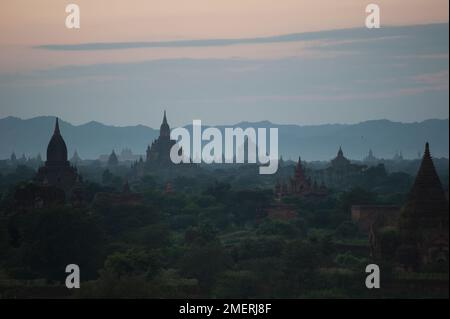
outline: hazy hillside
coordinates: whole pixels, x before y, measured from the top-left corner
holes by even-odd
[[[300,155],[306,160],[325,160],[335,156],[340,144],[348,157],[355,159],[362,159],[371,148],[377,157],[391,158],[398,151],[402,151],[405,158],[416,158],[419,151],[423,150],[424,143],[429,140],[434,157],[448,157],[449,151],[449,120],[429,120],[418,123],[402,123],[385,120],[374,120],[351,125],[333,124],[308,126],[286,125],[276,125],[266,121],[257,123],[243,122],[235,125],[243,128],[250,127],[279,127],[279,134],[280,152],[286,158],[295,158]],[[159,131],[142,125],[123,127],[108,126],[97,122],[90,122],[77,127],[61,120],[60,127],[69,149],[69,157],[76,148],[82,158],[97,158],[101,154],[110,153],[112,149],[119,151],[125,147],[129,148],[135,153],[144,154],[147,146],[158,135]],[[45,159],[45,153],[48,141],[53,131],[54,117],[38,117],[27,120],[10,117],[0,119],[0,158],[8,158],[13,150],[19,157],[23,152],[28,156],[34,156],[39,152]]]
[[[79,126],[75,126],[67,122],[60,120],[60,128],[67,145],[70,158],[76,149],[83,159],[92,159],[97,158],[101,154],[110,153],[112,149],[119,150],[126,147],[131,148],[133,152],[144,153],[147,145],[152,139],[158,136],[159,130],[155,130],[151,128],[143,126],[121,127],[109,126],[96,122],[90,122]],[[22,120],[17,118],[9,117],[0,120],[0,158],[9,157],[13,150],[19,157],[23,152],[28,156],[34,156],[40,152],[45,159],[46,155],[46,147],[53,132],[55,117],[38,117],[27,120]]]

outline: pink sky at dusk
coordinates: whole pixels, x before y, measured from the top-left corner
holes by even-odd
[[[279,123],[347,123],[380,118],[403,121],[417,121],[430,118],[448,118],[448,0],[153,0],[2,0],[0,6],[0,90],[1,102],[0,117],[11,116],[26,118],[42,115],[56,115],[73,123],[82,123],[92,120],[119,125],[139,123],[157,127],[164,109],[170,110],[172,125],[185,125],[187,118],[201,118],[208,123],[233,123],[243,120],[269,120]],[[365,29],[366,6],[371,3],[379,4],[381,11],[381,30]],[[67,29],[65,6],[71,3],[79,4],[81,12],[81,29]]]
[[[76,0],[66,1],[44,0],[6,0],[1,3],[0,18],[0,26],[3,31],[0,40],[0,44],[36,45],[47,43],[67,43],[121,41],[144,41],[205,38],[251,37],[364,26],[366,4],[373,2],[380,6],[382,13],[382,25],[402,25],[444,22],[448,22],[448,0],[385,0],[373,1],[351,0],[326,0],[316,1],[294,0],[188,0]],[[64,27],[65,15],[65,6],[70,3],[79,4],[81,11],[82,27],[79,31],[68,30]]]
[[[95,42],[117,42],[177,40],[219,38],[236,38],[270,36],[281,34],[359,27],[364,27],[365,7],[371,1],[351,0],[324,0],[320,1],[286,0],[279,1],[269,0],[132,0],[77,0],[65,1],[43,0],[8,0],[2,1],[0,13],[0,72],[22,71],[74,64],[88,64],[102,62],[119,62],[140,61],[151,59],[189,57],[194,58],[215,57],[265,58],[301,55],[303,44],[290,43],[274,48],[269,45],[249,46],[233,46],[225,48],[184,48],[132,49],[124,51],[98,52],[48,52],[32,49],[33,46],[48,44],[71,44]],[[374,2],[381,7],[381,25],[405,25],[444,22],[448,22],[448,0],[383,0]],[[65,6],[70,3],[77,3],[81,8],[81,30],[70,30],[65,28]]]

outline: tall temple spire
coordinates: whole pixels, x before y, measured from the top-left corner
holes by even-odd
[[[424,157],[430,157],[431,159],[431,156],[429,148],[429,144],[427,141],[425,147]]]
[[[400,229],[403,234],[405,243],[404,244],[414,248],[419,255],[418,263],[426,263],[435,258],[429,254],[438,248],[436,243],[443,238],[446,242],[448,247],[449,207],[447,198],[432,160],[428,142],[427,142],[420,167],[406,203],[402,211],[400,223]],[[448,261],[448,248],[447,249],[447,259]]]
[[[299,155],[298,161],[296,167],[296,171],[301,171],[302,169],[301,158]]]
[[[295,177],[301,180],[303,180],[305,179],[305,175],[303,169],[301,161],[301,157],[299,156],[298,162],[295,169]]]
[[[432,158],[428,141],[425,145],[425,149],[420,167],[411,192],[415,198],[420,197],[425,197],[429,199],[428,196],[430,195],[437,196],[439,193],[440,197],[445,197],[441,182],[436,171]],[[426,194],[430,192],[433,194]]]
[[[164,111],[163,121],[160,128],[160,136],[168,138],[170,137],[170,128],[168,124],[166,115],[166,111]]]
[[[59,121],[57,116],[56,118],[54,132],[54,134],[56,134],[60,135]]]
[[[160,127],[159,137],[150,144],[152,145],[147,148],[146,161],[148,167],[170,167],[173,163],[170,157],[170,153],[172,146],[176,144],[176,141],[170,139],[170,128],[167,119],[167,113],[164,109],[163,119],[162,123]]]
[[[58,118],[56,118],[54,132],[51,138],[47,148],[47,162],[52,165],[66,165],[67,161],[67,148],[64,140],[60,132],[59,123]]]

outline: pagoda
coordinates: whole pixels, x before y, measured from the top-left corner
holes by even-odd
[[[55,186],[66,191],[71,190],[78,180],[78,176],[76,168],[71,166],[68,160],[67,149],[66,144],[61,134],[59,126],[58,118],[56,118],[54,131],[47,148],[47,157],[44,166],[40,167],[35,178],[38,183],[45,185]]]
[[[160,129],[160,134],[158,138],[152,142],[151,146],[148,146],[147,151],[147,156],[146,161],[147,165],[157,167],[168,167],[173,164],[170,158],[170,151],[172,147],[176,142],[176,141],[170,139],[170,128],[167,119],[166,114],[166,110],[164,113],[163,120]]]
[[[299,194],[303,195],[310,192],[312,188],[311,181],[310,179],[306,177],[301,161],[301,158],[299,157],[295,170],[294,176],[290,181],[290,189],[291,193],[295,194]]]
[[[399,252],[400,258],[403,259],[403,263],[414,268],[437,262],[448,262],[449,253],[448,249],[449,231],[449,209],[448,200],[437,173],[430,153],[429,144],[426,143],[425,150],[420,167],[413,186],[409,194],[407,202],[403,208],[400,216],[399,229],[401,237],[401,246]]]
[[[341,146],[339,149],[337,155],[334,159],[331,160],[331,166],[336,169],[345,169],[349,167],[351,165],[350,160],[349,160],[345,157]]]

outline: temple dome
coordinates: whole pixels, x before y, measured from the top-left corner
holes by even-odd
[[[53,135],[48,145],[47,150],[47,163],[51,165],[66,164],[68,159],[66,143],[60,133],[58,119],[56,119],[55,127]]]
[[[336,168],[343,168],[348,166],[351,164],[349,160],[345,157],[341,146],[338,151],[337,156],[332,160],[331,161],[332,166]]]

